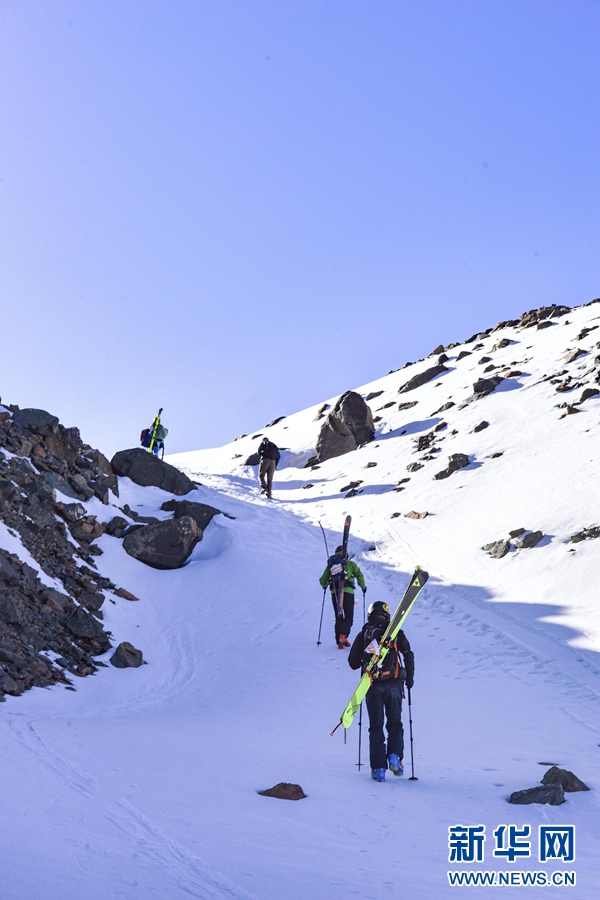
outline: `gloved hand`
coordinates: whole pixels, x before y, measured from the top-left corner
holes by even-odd
[[[365,586],[362,590],[363,595],[365,595],[367,591],[367,587]]]
[[[414,684],[414,679],[410,678],[412,679],[407,679],[406,684],[408,690],[410,690],[413,688]]]

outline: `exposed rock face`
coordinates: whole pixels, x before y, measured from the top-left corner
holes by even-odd
[[[316,446],[316,461],[320,462],[339,456],[356,449],[361,445],[373,440],[375,432],[373,417],[370,407],[358,393],[350,391],[341,396],[327,417],[321,429]]]
[[[570,537],[570,542],[577,543],[587,539],[597,539],[600,535],[600,526],[592,526],[590,527],[584,528],[579,532],[575,534]]]
[[[449,456],[448,466],[443,470],[434,475],[434,480],[441,480],[447,478],[456,471],[461,468],[468,466],[470,462],[468,455],[457,453]]]
[[[565,802],[564,791],[561,784],[557,783],[546,786],[542,785],[528,789],[514,792],[510,796],[509,803],[514,804],[525,805],[534,803],[554,805],[560,805]]]
[[[129,555],[154,568],[163,569],[175,569],[183,566],[197,544],[202,538],[202,531],[191,516],[187,515],[180,518],[140,528],[129,532],[123,540],[123,547]]]
[[[162,504],[161,509],[165,511],[173,511],[175,519],[179,519],[185,516],[189,516],[193,518],[200,529],[204,531],[214,516],[221,514],[221,511],[209,505],[185,500],[181,501],[169,500]]]
[[[259,465],[260,461],[260,457],[258,453],[253,453],[245,461],[244,465],[249,466],[254,466]]]
[[[297,800],[306,798],[306,795],[300,785],[291,783],[286,783],[282,782],[277,784],[272,788],[259,792],[261,795],[266,796],[289,800]]]
[[[575,775],[571,771],[560,768],[556,766],[552,766],[545,774],[541,780],[542,785],[551,785],[560,784],[565,792],[590,791],[589,787]]]
[[[439,364],[425,370],[421,373],[415,376],[399,388],[398,393],[405,393],[414,389],[422,385],[448,371],[448,370],[443,364]]]
[[[17,410],[13,413],[13,422],[27,431],[42,436],[46,436],[52,434],[59,424],[59,419],[44,410],[25,408],[27,409]]]
[[[503,380],[502,376],[494,376],[490,378],[480,379],[474,383],[473,387],[475,399],[481,399],[494,391]]]
[[[132,644],[128,642],[121,642],[110,659],[110,663],[117,668],[138,667],[144,663],[142,651],[134,648]]]
[[[522,328],[532,327],[546,321],[551,324],[548,320],[554,318],[564,315],[570,312],[570,308],[565,306],[558,305],[554,305],[550,307],[543,307],[523,313],[520,317],[518,324]]]
[[[180,496],[188,493],[194,489],[194,484],[186,475],[170,464],[166,463],[140,447],[117,452],[111,461],[112,470],[118,475],[128,477],[135,483],[142,486],[156,486],[166,491]]]

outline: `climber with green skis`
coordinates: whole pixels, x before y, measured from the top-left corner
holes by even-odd
[[[385,635],[390,623],[390,611],[388,605],[381,601],[375,601],[369,606],[367,622],[354,640],[348,658],[351,669],[360,669],[365,674],[374,657],[381,659],[381,664],[370,667],[369,675],[371,682],[365,698],[370,722],[369,733],[370,759],[372,778],[379,782],[385,781],[385,774],[388,766],[395,776],[403,775],[404,738],[401,717],[402,702],[405,682],[409,692],[414,682],[414,656],[403,630],[398,630],[393,640],[386,642]],[[387,729],[387,748],[384,733],[384,722]],[[384,644],[388,650],[384,655],[380,652]]]
[[[335,639],[338,649],[350,648],[350,643],[348,639],[353,623],[355,601],[354,594],[356,581],[365,595],[366,586],[364,577],[358,565],[347,556],[347,548],[345,555],[343,546],[339,545],[336,549],[335,554],[328,558],[327,565],[319,581],[323,589],[330,587],[335,619]]]
[[[164,458],[164,441],[168,433],[168,429],[161,424],[161,420],[162,408],[160,408],[158,413],[153,422],[151,427],[143,430],[140,435],[140,441],[141,445],[154,455],[158,457],[161,450]]]

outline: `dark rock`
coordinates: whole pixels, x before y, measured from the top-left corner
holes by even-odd
[[[503,558],[509,551],[511,546],[510,541],[498,540],[484,545],[483,550],[489,552],[491,557],[498,559]]]
[[[13,412],[12,421],[27,431],[43,436],[51,435],[59,424],[59,419],[46,411],[37,409],[23,409]]]
[[[464,468],[470,464],[469,457],[464,454],[458,453],[456,454],[452,454],[449,458],[448,466],[443,470],[434,475],[434,480],[441,480],[448,477],[460,468]]]
[[[138,598],[130,592],[123,588],[119,588],[114,590],[114,594],[119,597],[125,599],[129,601],[138,601]]]
[[[116,516],[105,526],[105,534],[119,538],[123,537],[125,532],[129,526],[127,520],[120,516]]]
[[[266,425],[265,427],[271,427],[277,424],[281,421],[287,417],[285,416],[281,416],[277,418],[276,418]]]
[[[438,358],[438,362],[437,360],[438,365],[442,365],[446,362],[448,361],[449,357],[444,353],[442,353]]]
[[[521,370],[518,370],[514,369],[516,370],[511,370],[505,373],[504,377],[507,378],[514,378],[519,377],[523,374]]]
[[[72,523],[75,523],[83,519],[87,516],[87,510],[79,503],[73,503],[69,504],[65,504],[60,512],[63,518]]]
[[[0,554],[0,581],[11,583],[18,581],[18,575],[15,569]]]
[[[82,607],[78,606],[70,617],[66,623],[67,628],[76,636],[98,640],[106,637],[105,632],[99,622]]]
[[[444,349],[444,345],[440,345],[434,349],[429,355],[431,356],[443,353],[445,348]]]
[[[560,784],[565,792],[590,791],[589,787],[570,771],[560,768],[556,766],[552,766],[544,775],[540,782],[544,785],[551,785]]]
[[[375,462],[368,462],[365,467],[366,468],[372,468],[377,466],[377,463]]]
[[[134,648],[132,644],[128,642],[121,642],[117,647],[109,662],[114,666],[119,668],[134,667],[139,667],[144,663],[142,651]]]
[[[0,691],[10,695],[17,696],[23,693],[25,686],[23,682],[19,679],[15,680],[6,674],[0,677]]]
[[[490,362],[492,357],[484,356],[478,362],[479,365]]]
[[[491,454],[489,458],[492,459],[500,458],[503,454],[503,452],[496,452],[492,454]]]
[[[395,401],[391,401],[381,406],[383,407],[378,408],[378,411],[389,408],[393,406],[395,406]]]
[[[502,376],[497,376],[485,379],[480,379],[474,383],[473,388],[476,399],[481,399],[494,391],[503,380]]]
[[[373,440],[375,431],[371,409],[359,394],[349,390],[340,397],[327,417],[321,428],[317,441],[316,448],[317,463],[339,456],[356,449],[361,445]]]
[[[551,785],[535,787],[528,789],[514,792],[510,795],[508,803],[523,805],[535,803],[554,805],[560,805],[565,802],[564,792],[561,783]]]
[[[489,422],[488,422],[484,420],[480,423],[474,428],[474,432],[476,433],[480,432],[488,427],[489,427]]]
[[[514,539],[515,538],[519,537],[523,534],[525,533],[526,529],[522,528],[518,528],[509,532],[509,536]]]
[[[459,361],[464,358],[470,355],[473,355],[471,351],[462,350],[458,355],[455,361]]]
[[[306,795],[300,785],[296,784],[282,782],[269,789],[259,792],[261,795],[280,799],[293,800],[305,799],[307,795]]]
[[[367,403],[368,402],[376,398],[382,394],[384,390],[380,390],[378,391],[373,391],[368,394],[365,399]]]
[[[411,401],[407,402],[402,402],[398,404],[398,411],[402,411],[410,409],[417,405],[418,401]]]
[[[423,468],[423,464],[419,463],[412,463],[407,466],[407,471],[411,472],[415,472]]]
[[[107,505],[109,501],[108,492],[109,489],[107,485],[95,480],[89,482],[89,486],[95,496],[105,505]]]
[[[492,348],[492,352],[497,351],[495,350],[503,349],[511,344],[513,342],[507,338],[503,338],[495,344]]]
[[[596,388],[586,388],[582,393],[581,400],[580,398],[580,403],[584,402],[591,397],[600,394],[600,390]]]
[[[255,466],[260,464],[260,457],[258,453],[253,453],[245,461],[244,465],[249,466]]]
[[[585,528],[580,531],[581,532],[575,534],[570,537],[570,542],[575,543],[580,542],[587,539],[595,539],[600,537],[600,527],[596,526]]]
[[[156,486],[166,491],[180,496],[188,493],[194,489],[194,483],[183,473],[172,465],[166,463],[140,447],[117,452],[110,462],[115,474],[121,476],[128,477],[135,483],[142,486]]]
[[[354,481],[339,489],[339,492],[344,492],[355,489],[361,484],[364,482],[361,480],[356,480],[358,481]]]
[[[22,623],[23,619],[13,599],[3,591],[0,594],[0,621],[10,625],[17,625]]]
[[[69,464],[73,464],[81,451],[83,444],[81,440],[79,429],[75,427],[70,428],[66,428],[59,424],[55,428],[52,433],[48,434],[45,440],[46,445],[49,450],[61,459],[65,459]]]
[[[191,516],[184,516],[180,518],[144,527],[126,535],[123,541],[123,547],[129,555],[150,566],[160,569],[170,569],[179,568],[183,566],[197,544],[202,538],[202,531]]]
[[[531,548],[537,545],[544,535],[541,531],[537,531],[526,534],[521,538],[515,542],[515,546],[520,549],[524,549]]]
[[[579,358],[579,357],[587,352],[581,348],[575,348],[575,349],[567,353],[565,360],[567,364],[572,362]]]
[[[104,602],[105,598],[103,594],[99,592],[87,592],[79,595],[78,599],[80,604],[84,606],[88,611],[95,612],[99,611]]]
[[[24,657],[14,652],[14,649],[9,645],[5,643],[0,643],[0,662],[12,664],[19,666],[25,666],[27,661]]]
[[[398,393],[405,393],[415,389],[446,372],[449,371],[444,365],[436,365],[425,370],[411,379],[402,386],[399,389]]]
[[[174,512],[174,518],[178,519],[184,516],[191,516],[202,531],[204,531],[215,515],[221,514],[221,511],[209,505],[185,500],[181,501],[169,500],[162,504],[161,510]]]
[[[59,491],[64,495],[75,500],[79,500],[80,496],[61,475],[53,471],[48,471],[44,473],[44,478],[49,487],[55,491]]]
[[[432,417],[439,414],[439,413],[444,412],[451,408],[455,406],[455,403],[452,401],[448,401],[432,414],[431,413]]]
[[[524,328],[531,327],[538,324],[538,327],[546,320],[567,314],[570,310],[567,306],[553,305],[550,307],[543,307],[523,313],[520,317],[519,322],[519,327]],[[553,323],[547,322],[548,325]]]
[[[64,611],[72,606],[73,604],[72,598],[52,588],[45,588],[40,596],[47,604],[60,611]]]

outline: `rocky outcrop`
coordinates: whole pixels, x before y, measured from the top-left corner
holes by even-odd
[[[331,458],[337,457],[353,450],[364,444],[373,440],[375,432],[375,428],[371,409],[358,393],[350,391],[341,396],[325,420],[317,440],[315,461],[319,463]]]
[[[144,664],[143,655],[142,651],[137,649],[129,642],[121,642],[117,647],[110,659],[110,663],[117,668],[123,668],[132,667],[136,668]]]
[[[142,486],[155,486],[179,496],[186,494],[195,489],[194,483],[180,470],[156,457],[140,447],[117,452],[111,460],[111,466],[116,475],[128,477],[135,483]]]
[[[588,791],[591,789],[571,771],[554,766],[552,766],[544,775],[540,782],[544,785],[549,785],[560,784],[565,792],[571,792]]]
[[[185,516],[189,516],[193,518],[200,529],[204,531],[214,516],[221,514],[221,511],[209,505],[185,500],[182,501],[170,500],[162,504],[161,509],[165,511],[173,511],[175,519],[179,519]]]
[[[449,370],[442,364],[438,364],[425,370],[408,381],[400,387],[398,393],[406,393],[419,387],[431,380],[441,375]]]
[[[551,324],[549,320],[562,316],[570,312],[570,307],[559,305],[553,305],[549,307],[542,307],[523,313],[518,320],[518,326],[521,328],[527,328],[544,323]]]
[[[138,528],[129,532],[123,540],[123,547],[129,555],[154,568],[161,569],[173,569],[182,567],[189,557],[197,543],[202,540],[202,531],[191,516],[187,515],[180,518]]]

